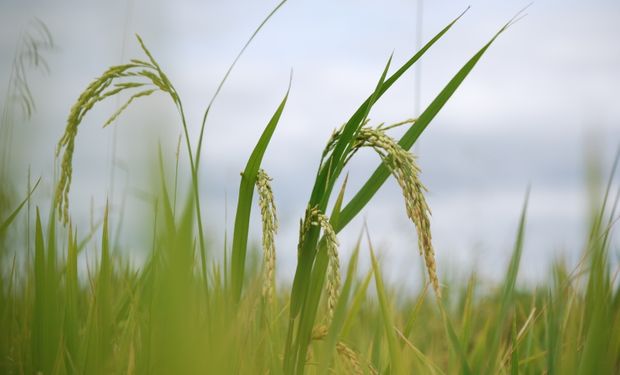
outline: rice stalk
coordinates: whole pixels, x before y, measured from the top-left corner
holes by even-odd
[[[340,273],[340,265],[338,251],[339,243],[335,232],[328,218],[317,208],[315,207],[307,210],[305,219],[301,228],[300,239],[299,244],[302,244],[305,236],[312,226],[318,226],[323,230],[325,238],[328,258],[327,281],[326,287],[327,295],[327,322],[331,322],[339,296],[341,280]]]
[[[278,229],[278,222],[272,188],[270,183],[271,179],[262,168],[257,173],[256,183],[259,199],[259,205],[261,213],[263,237],[262,236],[264,270],[263,271],[263,295],[270,304],[273,300],[275,291],[275,263],[276,259],[275,248],[275,235]]]

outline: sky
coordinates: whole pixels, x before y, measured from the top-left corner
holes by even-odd
[[[590,151],[597,156],[603,175],[607,176],[620,139],[620,42],[620,1],[536,1],[526,10],[527,16],[501,35],[414,146],[433,215],[431,223],[440,272],[450,276],[465,275],[475,266],[483,278],[501,278],[512,248],[527,188],[531,189],[521,278],[535,282],[545,278],[551,260],[562,256],[574,265],[584,244],[589,202],[586,187],[586,161]],[[239,61],[215,103],[207,124],[200,178],[204,199],[206,231],[214,248],[222,248],[225,231],[231,234],[240,172],[263,129],[285,92],[293,69],[290,98],[262,165],[271,177],[281,224],[277,245],[279,278],[290,280],[294,272],[298,223],[305,209],[322,150],[332,131],[346,121],[373,89],[391,53],[394,67],[402,65],[419,47],[418,34],[425,43],[470,5],[468,12],[376,106],[369,116],[374,124],[395,122],[414,116],[427,106],[458,70],[514,15],[530,3],[523,1],[419,1],[412,0],[288,1],[262,30]],[[0,88],[7,87],[19,34],[28,30],[35,17],[45,22],[54,38],[55,48],[45,54],[50,70],[46,75],[33,71],[29,78],[38,112],[15,128],[12,181],[18,191],[25,190],[28,169],[44,180],[37,197],[42,203],[51,196],[55,145],[63,132],[68,111],[86,85],[109,66],[143,56],[133,34],[140,35],[181,94],[194,143],[203,111],[225,71],[255,28],[277,3],[273,1],[69,1],[1,0],[0,7]],[[74,221],[87,226],[91,205],[97,213],[111,200],[113,217],[119,225],[119,241],[138,259],[146,253],[149,224],[142,219],[153,207],[145,196],[152,182],[152,165],[159,141],[172,171],[174,156],[180,129],[176,109],[163,94],[137,102],[112,127],[101,130],[101,124],[122,102],[111,100],[87,116],[77,139],[71,200]],[[381,253],[388,279],[419,285],[420,263],[414,226],[407,219],[398,185],[390,179],[367,207],[340,235],[342,256],[345,260],[366,224],[374,247]],[[349,169],[349,198],[379,164],[377,156],[361,152]],[[260,237],[259,218],[254,215],[251,237],[257,245]]]

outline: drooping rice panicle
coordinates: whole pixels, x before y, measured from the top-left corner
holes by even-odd
[[[138,36],[139,41],[142,48],[149,58],[150,62],[133,59],[130,63],[110,67],[103,74],[88,85],[71,109],[67,121],[65,131],[57,145],[56,154],[57,158],[63,152],[61,163],[61,171],[55,194],[55,204],[61,219],[66,225],[69,217],[69,193],[72,176],[72,162],[78,128],[86,114],[99,102],[128,90],[149,87],[131,95],[126,103],[117,109],[104,124],[104,128],[114,122],[125,109],[137,98],[148,96],[158,91],[167,92],[176,105],[179,105],[178,94],[168,79]]]
[[[436,269],[436,264],[430,228],[430,210],[424,196],[426,189],[419,179],[420,170],[412,153],[405,150],[392,138],[381,129],[375,129],[368,127],[362,127],[358,135],[356,148],[363,147],[371,147],[377,152],[400,186],[404,195],[407,215],[413,222],[416,227],[418,235],[418,246],[421,254],[424,258],[430,280],[437,296],[441,295]]]
[[[430,280],[437,296],[442,296],[437,275],[435,258],[430,228],[430,209],[423,195],[426,189],[419,179],[420,170],[412,153],[405,150],[381,128],[372,128],[365,126],[360,129],[352,150],[352,154],[361,147],[371,147],[377,152],[400,186],[404,196],[407,215],[413,222],[418,232],[418,245],[420,253],[423,256]]]
[[[275,248],[275,235],[278,229],[278,223],[272,189],[270,184],[271,178],[266,174],[264,170],[260,169],[257,175],[256,183],[259,199],[259,205],[261,213],[263,234],[262,238],[263,252],[263,295],[270,304],[273,300],[275,292],[275,263],[276,259]]]
[[[346,162],[351,159],[360,148],[369,147],[377,152],[400,186],[404,196],[407,215],[414,222],[418,235],[418,245],[421,257],[423,256],[430,280],[436,294],[439,298],[441,294],[436,268],[435,258],[430,229],[430,209],[424,197],[426,189],[419,179],[420,170],[413,155],[398,144],[396,140],[386,134],[385,131],[402,125],[414,123],[416,119],[410,119],[387,126],[381,124],[376,128],[372,128],[367,125],[370,120],[366,119],[357,134],[353,145],[346,158]],[[335,131],[330,138],[323,154],[324,158],[333,148],[341,133],[341,129]]]

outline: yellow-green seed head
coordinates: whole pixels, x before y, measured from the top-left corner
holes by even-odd
[[[263,296],[270,302],[273,300],[275,292],[275,263],[276,259],[275,246],[275,237],[278,227],[278,222],[276,214],[276,208],[270,183],[271,179],[261,168],[257,175],[256,183],[259,199],[259,205],[261,213],[263,237],[262,236],[263,254]]]

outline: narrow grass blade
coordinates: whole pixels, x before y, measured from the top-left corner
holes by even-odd
[[[201,125],[196,154],[196,169],[198,169],[200,161],[205,127],[207,119],[213,104],[218,96],[222,88],[233,69],[245,51],[263,27],[271,18],[284,4],[288,0],[282,0],[263,20],[255,30],[237,55],[229,67],[219,84],[214,94],[211,98],[204,113]]]
[[[322,374],[328,374],[329,366],[332,362],[333,356],[336,350],[336,346],[339,340],[346,317],[348,301],[354,279],[356,275],[360,245],[359,241],[350,258],[345,281],[341,292],[327,336],[325,339],[324,352],[319,373]],[[346,180],[341,191],[341,196],[344,191]]]
[[[366,274],[363,280],[358,287],[352,299],[351,306],[349,310],[341,332],[342,337],[347,337],[353,326],[355,319],[357,319],[362,305],[366,298],[367,290],[373,275],[373,269],[371,268]]]
[[[164,221],[169,235],[173,235],[176,231],[175,222],[174,208],[171,202],[170,197],[166,183],[166,180],[161,145],[159,145],[158,152],[159,168],[161,188],[161,194],[163,203],[164,215]],[[191,200],[191,196],[187,199]]]
[[[305,366],[307,350],[310,342],[311,334],[316,318],[328,265],[327,245],[321,240],[314,264],[314,268],[311,271],[311,279],[308,288],[307,300],[303,306],[300,317],[299,324],[299,328],[294,346],[295,357],[294,360],[296,374],[302,374]],[[292,371],[285,368],[285,372],[292,372]]]
[[[546,358],[547,370],[549,375],[554,375],[558,374],[558,360],[560,352],[560,341],[561,335],[560,330],[561,310],[563,303],[559,298],[555,297],[550,291],[547,300],[549,304],[545,312],[546,317],[545,321],[546,345],[548,353]]]
[[[374,272],[375,284],[380,307],[380,318],[384,325],[390,358],[390,367],[391,373],[398,374],[404,374],[404,369],[402,365],[401,353],[396,336],[392,313],[387,294],[383,282],[379,265],[369,239],[369,249],[371,258],[372,266]]]
[[[507,317],[511,307],[513,300],[514,291],[522,253],[524,238],[527,209],[529,198],[529,187],[524,202],[517,232],[517,236],[513,252],[504,282],[504,288],[502,292],[499,310],[495,326],[491,331],[491,343],[487,355],[488,360],[486,370],[484,373],[488,374],[497,372],[496,366],[498,362],[498,355],[500,347],[500,341]]]
[[[262,134],[249,159],[241,177],[236,217],[233,235],[231,262],[231,275],[233,299],[237,302],[239,301],[241,294],[244,275],[250,217],[255,180],[265,152],[277,125],[287,101],[290,90],[290,80],[289,86],[283,99]]]
[[[46,330],[45,318],[46,308],[46,300],[47,296],[46,287],[45,247],[39,209],[37,206],[36,212],[35,231],[35,248],[34,269],[35,289],[32,334],[33,365],[35,370],[45,373],[48,371],[47,365],[48,361],[45,330]]]
[[[70,369],[72,364],[77,363],[79,343],[78,342],[79,321],[78,310],[78,295],[79,291],[78,287],[77,258],[78,253],[77,234],[77,229],[74,233],[69,226],[68,248],[65,278],[65,289],[66,297],[64,323],[64,338],[66,349],[65,355],[67,365]],[[75,371],[68,371],[72,373]]]
[[[100,257],[98,271],[94,283],[94,301],[89,307],[89,314],[86,325],[86,333],[83,360],[84,373],[98,373],[104,365],[106,356],[110,353],[111,347],[112,307],[111,293],[112,285],[112,266],[110,257],[109,240],[109,224],[108,205],[106,204],[103,221]]]
[[[511,375],[518,375],[519,371],[518,372],[519,366],[519,357],[517,336],[516,319],[516,310],[515,312],[515,319],[513,319],[511,338],[512,349],[511,356],[511,365],[510,369],[511,371]]]
[[[333,228],[333,226],[335,226],[339,218],[339,214],[342,208],[342,205],[344,201],[344,195],[346,188],[348,180],[348,175],[347,173],[343,182],[336,200],[333,207],[331,216],[330,217],[330,222]]]
[[[456,333],[449,316],[448,315],[443,304],[444,302],[440,300],[439,302],[443,321],[444,321],[445,330],[447,331],[448,337],[453,350],[455,351],[460,361],[462,374],[467,375],[472,375],[473,373],[467,359],[467,356],[463,347],[463,345],[459,339]]]
[[[614,286],[610,275],[609,252],[606,230],[601,227],[603,216],[609,204],[609,194],[611,182],[617,164],[616,160],[600,209],[600,214],[593,220],[589,244],[587,252],[589,265],[585,299],[585,306],[583,327],[584,331],[584,340],[581,358],[577,373],[581,375],[586,374],[613,373],[619,363],[613,363],[613,358],[608,352],[618,340],[613,335],[613,321],[612,298]]]
[[[99,221],[95,223],[90,231],[82,240],[78,242],[77,249],[77,253],[78,255],[82,253],[85,249],[88,244],[92,239],[102,225],[102,221],[100,219]]]
[[[46,269],[45,274],[46,282],[46,306],[45,308],[46,341],[50,371],[57,371],[57,367],[63,356],[61,349],[60,341],[62,333],[61,327],[62,321],[62,304],[60,301],[60,276],[58,264],[56,232],[56,214],[52,203],[49,212],[49,216],[47,228],[46,257]]]
[[[109,239],[109,205],[106,203],[104,214],[99,275],[97,283],[97,297],[99,324],[99,328],[101,331],[101,338],[100,343],[102,352],[106,354],[111,342],[110,331],[112,324],[111,294],[113,286],[112,283],[112,268]]]
[[[421,307],[424,302],[428,292],[430,284],[427,283],[417,299],[415,306],[408,320],[402,333],[405,338],[409,337],[417,320],[419,312]]]
[[[21,210],[26,204],[38,186],[42,178],[39,178],[31,190],[12,213],[5,219],[0,223],[0,238],[15,219]]]

